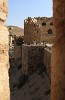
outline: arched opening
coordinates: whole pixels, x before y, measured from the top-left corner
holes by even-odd
[[[48,32],[48,34],[53,34],[53,33],[52,29],[49,29]]]
[[[43,21],[42,26],[46,26],[46,23],[44,22]]]
[[[50,25],[53,25],[53,22],[51,22]]]

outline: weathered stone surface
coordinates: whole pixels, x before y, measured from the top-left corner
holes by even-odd
[[[2,24],[0,24],[0,44],[4,44],[8,45],[9,41],[9,40],[8,37],[9,39],[8,34],[9,36],[8,29],[6,28],[7,27]]]
[[[28,18],[24,20],[24,41],[28,44],[32,44],[35,40],[37,44],[38,43],[39,43],[47,41],[48,42],[54,42],[55,34],[55,29],[53,23],[53,18],[42,17],[38,17],[34,18],[28,17]]]
[[[54,7],[53,5],[54,10],[53,15],[54,13],[54,24],[56,28],[56,41],[53,46],[52,50],[51,65],[51,100],[65,100],[65,0],[53,0],[54,2]]]
[[[7,69],[8,65],[5,61],[4,63],[0,63],[0,100],[10,100],[9,97],[10,99],[9,94],[10,96],[9,91],[9,84],[8,71]],[[0,60],[0,62],[1,62],[1,61]],[[4,66],[5,66],[5,67],[4,68]]]
[[[51,67],[50,69],[51,65],[51,51],[46,48],[44,48],[44,57],[43,61],[45,66],[46,66],[47,73],[50,75],[51,73],[51,69],[50,71]]]
[[[8,48],[9,50],[8,46],[9,42],[8,37],[9,34],[7,28],[1,24],[0,27],[0,62],[4,63],[5,61],[7,64],[8,60]]]
[[[7,17],[8,11],[8,0],[0,0],[0,20],[5,21]]]
[[[44,52],[44,46],[36,45],[23,45],[22,48],[22,69],[24,73],[24,74],[29,75],[33,73],[35,71],[41,66],[43,66],[43,62]]]
[[[0,23],[0,100],[10,100],[10,96],[9,85],[9,79],[8,72],[9,62],[8,49],[9,51],[8,44],[9,43],[8,36],[9,34],[7,28],[2,24],[4,23]]]

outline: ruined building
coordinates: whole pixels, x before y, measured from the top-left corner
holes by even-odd
[[[31,73],[35,71],[38,67],[38,66],[42,66],[44,64],[47,68],[48,70],[49,68],[48,72],[50,75],[50,68],[51,54],[51,50],[48,50],[49,46],[48,48],[45,48],[45,42],[49,42],[52,43],[54,42],[55,34],[55,29],[53,25],[53,20],[52,18],[42,17],[32,18],[28,17],[28,19],[25,19],[24,22],[24,43],[25,43],[22,47],[22,69],[23,71],[26,75]]]
[[[29,18],[25,20],[24,23],[24,43],[25,43],[22,47],[22,69],[23,71],[26,75],[31,73],[35,71],[38,67],[38,66],[42,66],[44,62],[45,66],[47,66],[50,70],[51,53],[50,50],[46,49],[45,48],[44,42],[50,42],[50,43],[54,41],[55,33],[55,27],[54,29],[52,18],[41,17],[33,18],[27,17]],[[50,72],[50,71],[49,69],[49,74]]]
[[[41,17],[33,17],[35,18],[28,17],[28,18],[24,20],[24,37],[25,35],[24,39],[25,43],[29,44],[33,44],[34,42],[38,43],[47,42],[54,42],[55,33],[55,29],[53,23],[53,18]]]

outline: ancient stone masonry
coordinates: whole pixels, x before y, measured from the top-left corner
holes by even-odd
[[[51,73],[51,51],[46,48],[44,48],[44,57],[43,61],[45,66],[46,66],[47,73],[48,73],[50,77]]]
[[[22,47],[22,69],[24,73],[24,74],[28,75],[33,73],[35,71],[41,66],[43,66],[43,62],[44,52],[44,46],[34,45],[25,45],[25,43]]]
[[[55,33],[55,29],[53,23],[53,18],[41,17],[33,17],[35,18],[28,17],[28,18],[24,20],[24,39],[25,43],[30,44],[31,44],[35,41],[37,42],[35,43],[40,43],[45,41],[50,42],[54,42]]]
[[[7,17],[8,12],[8,8],[7,3],[8,5],[8,0],[0,0],[0,19],[1,21],[5,21]]]
[[[9,45],[8,34],[9,34],[7,29],[5,25],[4,27],[4,23],[6,19],[8,12],[8,7],[7,3],[8,5],[8,0],[0,0],[0,100],[10,100],[10,96],[9,85],[9,76],[8,76],[9,62],[8,49],[9,51],[8,43]]]
[[[15,59],[19,59],[20,58],[21,60],[22,56],[22,50],[23,38],[21,37],[16,37],[15,35],[14,40],[14,57]]]
[[[56,30],[56,40],[52,48],[51,64],[51,100],[65,100],[65,0],[53,0],[53,11],[54,23]]]

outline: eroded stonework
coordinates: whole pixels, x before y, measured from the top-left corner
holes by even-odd
[[[36,45],[38,46],[32,45],[25,45],[25,43],[22,47],[22,69],[24,74],[29,75],[36,71],[39,67],[43,65],[44,49],[44,46]]]
[[[5,25],[4,27],[4,21],[6,20],[8,9],[7,10],[8,6],[7,5],[8,1],[6,0],[0,0],[0,100],[10,100],[10,95],[9,82],[9,77],[8,73],[9,65],[9,55],[8,54],[9,48],[8,44],[9,46],[9,36],[8,38],[9,34],[8,31],[6,27]]]
[[[51,100],[65,100],[65,0],[53,0],[53,9],[54,23],[56,30],[56,40],[52,48],[51,64]]]
[[[8,11],[8,6],[7,6],[8,4],[8,0],[0,0],[0,20],[5,21],[7,17]]]
[[[0,100],[9,100],[9,79],[8,72],[9,66],[9,62],[8,49],[9,49],[8,46],[8,31],[6,27],[4,25],[0,24]],[[6,92],[5,93],[5,91],[6,91]]]
[[[41,17],[33,17],[35,18],[28,17],[28,18],[24,20],[24,39],[25,43],[29,44],[33,44],[34,41],[36,41],[36,43],[47,42],[54,42],[55,34],[55,29],[53,23],[53,18]]]

